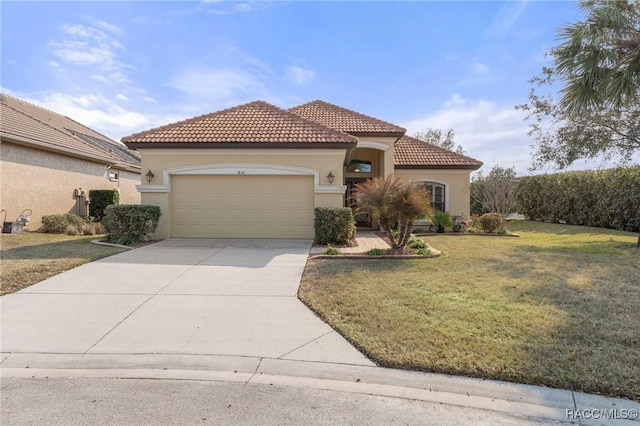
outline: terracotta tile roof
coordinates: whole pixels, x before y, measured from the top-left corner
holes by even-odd
[[[408,136],[404,136],[395,143],[394,167],[399,168],[446,168],[477,169],[481,167],[483,163],[470,157],[454,152],[430,143]]]
[[[164,144],[168,145],[175,144],[179,147],[185,144],[192,146],[216,144],[222,146],[229,144],[266,144],[272,145],[303,144],[357,144],[357,138],[347,134],[324,126],[262,101],[255,101],[246,104],[181,121],[138,133],[122,138],[122,140],[127,146],[141,148],[145,146]]]
[[[0,129],[4,137],[43,148],[66,153],[71,153],[112,164],[120,164],[136,168],[140,168],[140,157],[138,153],[128,149],[121,144],[67,117],[16,98],[0,93]]]
[[[317,100],[298,106],[288,109],[292,112],[300,116],[338,130],[355,135],[372,135],[379,134],[390,135],[400,137],[406,132],[406,129],[384,121],[341,107],[320,100]]]

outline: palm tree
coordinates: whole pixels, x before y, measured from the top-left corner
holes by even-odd
[[[591,111],[605,111],[630,117],[637,117],[640,110],[640,0],[583,0],[579,6],[588,14],[585,20],[562,28],[560,36],[561,44],[552,50],[555,63],[553,73],[561,77],[565,82],[560,103],[561,108],[569,115],[578,115]],[[624,123],[632,130],[623,134],[624,139],[630,142],[629,146],[637,146],[640,123]],[[640,232],[636,248],[640,249]]]
[[[565,81],[565,86],[562,90],[561,106],[569,113],[580,113],[590,109],[612,108],[616,110],[629,107],[638,108],[640,96],[640,0],[618,0],[614,1],[592,0],[581,1],[580,8],[588,14],[585,20],[562,28],[560,34],[561,44],[551,50],[555,61],[554,73]]]
[[[416,187],[412,183],[401,178],[390,176],[385,179],[375,178],[357,185],[355,194],[357,207],[356,213],[366,212],[378,222],[382,234],[387,238],[393,250],[402,250],[406,245],[410,237],[414,218],[423,217],[431,212],[430,198],[428,193],[423,189]],[[398,222],[399,234],[398,239],[394,237],[391,226]]]

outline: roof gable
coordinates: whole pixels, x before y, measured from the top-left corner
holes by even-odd
[[[177,122],[124,137],[122,141],[129,147],[159,146],[172,147],[181,147],[185,145],[213,147],[217,146],[240,145],[254,146],[263,144],[271,146],[276,145],[305,144],[357,144],[357,138],[309,120],[263,101],[255,101],[246,104]]]
[[[454,168],[475,170],[481,167],[483,163],[470,157],[451,151],[431,143],[409,136],[402,136],[395,144],[394,167],[400,169],[405,168],[437,168],[441,169],[446,168]]]
[[[55,151],[78,155],[107,163],[119,164],[137,168],[140,168],[140,156],[136,152],[129,150],[121,144],[65,116],[13,97],[0,93],[0,110],[3,136],[24,143]]]
[[[341,107],[337,106],[321,100],[316,100],[289,109],[289,111],[307,119],[314,121],[328,127],[358,136],[371,135],[391,136],[400,137],[406,132],[406,129],[384,121]]]

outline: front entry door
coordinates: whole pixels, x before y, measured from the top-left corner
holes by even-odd
[[[361,227],[366,227],[370,228],[372,225],[372,223],[370,215],[366,213],[355,214],[355,210],[357,207],[357,203],[355,198],[356,186],[358,184],[366,181],[368,179],[357,178],[355,179],[346,179],[347,190],[345,196],[345,206],[354,209],[354,216],[356,220],[356,226]]]

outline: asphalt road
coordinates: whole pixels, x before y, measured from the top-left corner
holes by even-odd
[[[3,378],[1,385],[1,419],[3,425],[267,425],[492,425],[546,425],[558,423],[472,408],[406,399],[274,385],[181,380],[68,378]]]

